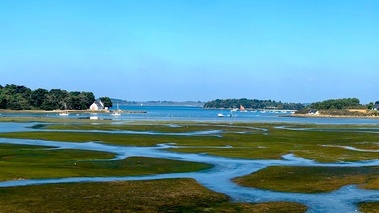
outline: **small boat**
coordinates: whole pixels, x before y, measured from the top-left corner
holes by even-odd
[[[65,112],[59,113],[59,116],[68,116],[69,114],[66,110]]]
[[[225,116],[221,113],[218,113],[217,116],[219,117],[223,117]]]
[[[113,111],[115,112],[111,113],[112,116],[120,116],[122,114],[117,111]]]
[[[117,104],[117,110],[116,110],[112,113],[110,114],[113,116],[120,116],[121,115],[118,103]]]
[[[247,111],[244,106],[240,105],[240,111],[243,112],[247,112]]]

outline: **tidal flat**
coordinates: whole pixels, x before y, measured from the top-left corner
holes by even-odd
[[[20,124],[28,124],[26,128],[20,128],[17,132],[1,131],[0,136],[2,181],[38,180],[34,184],[23,186],[4,186],[0,189],[3,195],[17,194],[30,187],[36,190],[40,187],[48,194],[53,192],[58,185],[62,188],[81,185],[92,188],[108,187],[116,182],[112,179],[94,183],[80,183],[72,182],[65,184],[59,182],[52,184],[43,184],[39,179],[82,177],[126,177],[137,176],[136,179],[116,181],[120,184],[146,183],[146,191],[162,184],[169,184],[166,194],[173,194],[180,197],[185,196],[187,189],[178,194],[172,184],[173,178],[184,182],[183,178],[194,178],[186,184],[195,186],[200,183],[223,198],[206,201],[207,205],[201,205],[197,202],[202,199],[200,194],[192,195],[185,202],[180,199],[174,204],[163,198],[151,209],[140,209],[140,211],[157,212],[221,212],[251,212],[261,206],[260,212],[315,212],[312,202],[305,199],[294,198],[300,193],[320,195],[333,192],[347,186],[354,185],[360,189],[375,192],[379,187],[378,163],[379,155],[379,125],[328,125],[269,123],[236,123],[167,121],[147,122],[141,121],[135,122],[93,121],[69,119],[45,119],[39,123],[36,119],[30,120],[17,118]],[[228,190],[218,191],[207,185],[207,180],[198,176],[205,175],[212,177],[211,173],[225,175],[225,179],[234,175],[233,179],[241,186],[256,190],[252,198],[239,200],[233,193],[227,194]],[[130,201],[127,195],[123,201],[116,200],[116,194],[108,198],[107,210],[123,212],[138,211],[137,203],[149,198],[140,194],[141,198]],[[363,190],[361,199],[353,200],[345,206],[347,210],[353,209],[365,212],[374,212],[379,196],[365,196]],[[251,170],[227,175],[217,170],[220,166],[215,160],[247,165]],[[128,150],[130,148],[157,150],[152,156],[140,156],[136,155],[130,156],[107,150],[107,146]],[[104,149],[89,150],[59,147],[64,143],[73,144],[104,146]],[[68,208],[60,210],[66,212],[70,211],[69,199],[63,199],[59,205]],[[82,208],[96,201],[95,197],[78,204]],[[81,193],[81,187],[73,187],[63,193],[72,193]],[[265,192],[260,190],[271,190],[275,199],[266,198]],[[32,206],[41,210],[45,209],[38,202]],[[88,209],[92,212],[102,212],[104,207],[97,209]],[[31,199],[33,195],[26,193],[23,199]],[[12,204],[0,204],[12,210]],[[21,205],[15,203],[13,211],[23,212],[15,208]],[[4,125],[15,120],[4,120]],[[214,175],[214,180],[223,178]],[[121,203],[129,200],[127,206]],[[250,168],[249,164],[258,164]],[[184,203],[193,200],[192,204]],[[147,179],[138,180],[142,176]],[[153,181],[156,177],[161,180]],[[280,195],[285,195],[281,200]]]

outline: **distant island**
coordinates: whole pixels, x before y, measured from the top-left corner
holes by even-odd
[[[249,99],[244,98],[240,99],[218,99],[207,102],[204,104],[204,108],[215,109],[233,109],[242,107],[245,109],[255,110],[259,109],[292,110],[297,110],[293,116],[318,116],[331,117],[351,116],[374,117],[379,116],[379,101],[373,102],[368,103],[370,104],[361,104],[359,98],[351,98],[331,99],[323,101],[311,103],[312,104],[290,103],[284,103],[280,101]]]
[[[331,99],[319,102],[313,103],[296,112],[295,115],[306,116],[366,116],[364,117],[371,116],[379,116],[379,101],[374,102],[376,103],[371,102],[368,104],[361,104],[359,98],[344,98],[340,99]]]
[[[40,88],[35,90],[31,90],[30,88],[23,86],[11,84],[4,85],[4,87],[0,85],[0,109],[13,110],[48,110],[46,111],[55,110],[88,110],[91,104],[93,104],[95,100],[95,95],[91,92],[83,92],[75,91],[69,92],[65,90],[59,89],[54,89],[48,90]],[[107,97],[101,97],[100,99],[104,104],[105,107],[112,107],[112,101]]]
[[[113,103],[117,103],[121,105],[138,106],[181,106],[188,106],[201,107],[205,104],[203,102],[199,101],[130,101],[119,99],[111,98],[113,99],[111,99]]]
[[[240,99],[218,99],[207,102],[204,104],[204,108],[218,108],[216,109],[222,108],[226,109],[239,108],[242,106],[246,109],[254,109],[252,110],[261,109],[267,109],[288,110],[298,110],[302,109],[306,106],[305,105],[300,103],[284,103],[280,101],[267,100],[263,100],[251,99],[242,98]]]

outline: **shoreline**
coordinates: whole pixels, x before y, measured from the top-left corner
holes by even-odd
[[[96,111],[88,110],[54,110],[50,111],[42,110],[0,110],[0,114],[5,113],[11,113],[18,114],[16,113],[22,114],[22,113],[41,114],[55,114],[65,112],[72,113],[76,113],[95,114],[93,113],[100,114],[105,114],[110,113],[115,110],[109,111],[111,110],[100,110]],[[128,114],[147,113],[146,111],[135,111],[127,110],[123,110],[120,112]]]
[[[323,115],[319,114],[317,115],[299,114],[294,114],[290,115],[284,115],[280,117],[290,117],[307,118],[357,118],[362,119],[360,118],[371,119],[379,119],[379,116],[368,116],[356,115],[358,116],[350,115]]]

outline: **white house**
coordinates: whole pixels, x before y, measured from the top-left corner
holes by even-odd
[[[95,111],[102,110],[104,109],[104,105],[100,100],[96,100],[90,107],[90,110]]]

